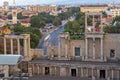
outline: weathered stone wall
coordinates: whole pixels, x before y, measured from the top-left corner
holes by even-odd
[[[43,49],[31,49],[31,57],[34,59],[42,59],[44,57],[43,54]]]
[[[103,44],[104,49],[103,47],[104,56],[109,57],[110,57],[110,50],[112,49],[116,50],[115,51],[116,58],[117,56],[120,60],[120,34],[105,34],[104,37],[104,46]]]

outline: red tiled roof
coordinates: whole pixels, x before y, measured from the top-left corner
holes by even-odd
[[[8,18],[4,17],[1,18],[4,20],[8,20]]]
[[[24,18],[26,19],[21,19],[21,22],[24,23],[29,23],[31,19],[32,18]]]

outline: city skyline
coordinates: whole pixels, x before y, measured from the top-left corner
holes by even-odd
[[[114,3],[112,2],[116,3],[120,3],[120,0],[103,0],[105,1],[101,0],[97,1],[98,0],[81,0],[83,1],[77,0],[72,1],[70,0],[51,0],[53,1],[49,0],[28,0],[30,1],[24,0],[14,0],[16,1],[16,5],[37,5],[42,4],[40,5],[44,4],[42,5],[47,4],[53,4],[57,5],[58,4],[63,4],[61,5],[65,4],[63,5],[70,4],[103,4]],[[3,4],[3,2],[8,1],[9,3],[9,5],[13,5],[13,0],[1,0],[0,6],[4,5]]]

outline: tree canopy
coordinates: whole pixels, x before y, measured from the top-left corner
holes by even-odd
[[[38,28],[29,27],[25,27],[20,25],[19,26],[15,26],[14,28],[14,32],[16,32],[20,34],[30,34],[30,42],[31,48],[36,48],[39,43],[39,41],[42,35],[39,30]]]
[[[120,23],[117,23],[116,26],[108,25],[107,25],[103,27],[103,31],[106,33],[120,33]]]
[[[73,39],[83,39],[84,37],[83,33],[84,35],[84,28],[85,24],[84,21],[85,23],[84,14],[82,13],[77,13],[76,18],[75,20],[71,22],[71,21],[66,24],[65,27],[65,32],[69,32],[70,34],[70,38]]]
[[[47,24],[51,23],[55,25],[56,26],[60,25],[61,23],[61,19],[59,17],[55,16],[53,16],[48,13],[42,12],[44,13],[39,13],[38,16],[34,16],[32,17],[30,23],[31,21],[31,26],[33,27],[42,28]]]

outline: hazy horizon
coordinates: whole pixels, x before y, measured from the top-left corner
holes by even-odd
[[[75,1],[69,0],[16,0],[16,5],[40,5],[44,4],[42,5],[47,4],[55,4],[55,5],[59,4],[63,5],[72,4],[103,4],[114,3],[112,2],[116,3],[120,3],[120,0],[73,0]],[[13,5],[13,0],[1,0],[0,6],[4,5],[3,4],[3,2],[8,1],[9,3],[9,5]]]

